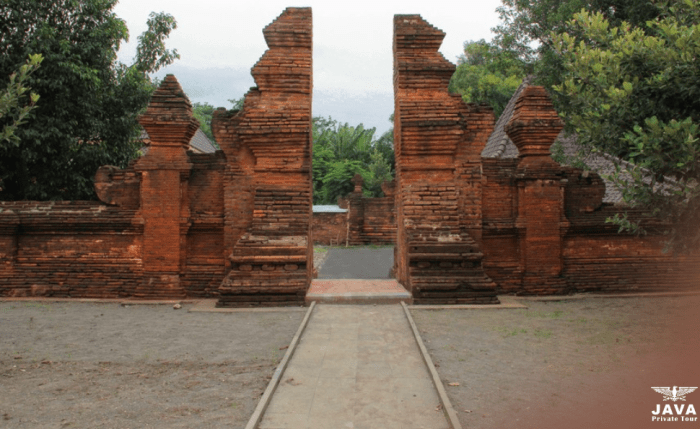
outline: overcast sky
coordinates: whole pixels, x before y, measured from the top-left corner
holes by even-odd
[[[267,49],[261,30],[290,6],[312,6],[313,20],[313,87],[313,115],[333,118],[354,125],[363,123],[366,128],[376,127],[379,134],[392,126],[388,118],[393,111],[392,56],[392,26],[394,14],[419,14],[432,25],[447,33],[440,51],[449,60],[455,63],[465,40],[492,39],[491,28],[499,24],[496,10],[501,0],[432,0],[428,1],[394,0],[355,1],[307,0],[301,3],[273,0],[250,1],[234,0],[120,0],[115,9],[116,14],[126,21],[130,35],[129,43],[123,44],[119,52],[119,60],[129,65],[133,62],[138,36],[145,30],[149,13],[164,11],[174,16],[179,26],[167,40],[167,48],[176,49],[181,56],[174,64],[158,72],[161,77],[168,73],[175,75],[192,102],[207,102],[217,107],[231,107],[227,100],[243,96],[255,83],[249,71]]]

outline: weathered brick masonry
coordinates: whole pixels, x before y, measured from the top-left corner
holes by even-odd
[[[448,94],[447,87],[456,67],[437,52],[446,33],[431,26],[418,15],[395,15],[394,20],[394,89],[395,101],[394,132],[397,191],[396,199],[397,231],[395,272],[398,279],[412,294],[416,303],[496,303],[496,285],[485,273],[482,266],[481,233],[481,165],[480,154],[493,127],[494,119],[491,109],[465,104],[458,94]]]
[[[345,245],[347,237],[347,212],[326,212],[318,213],[314,212],[312,219],[312,233],[314,245]]]
[[[98,202],[0,202],[0,296],[32,296],[118,298],[218,297],[222,306],[302,304],[313,273],[311,167],[312,23],[309,8],[289,8],[263,31],[269,49],[251,71],[258,86],[250,90],[240,111],[217,110],[212,127],[222,150],[212,154],[195,154],[185,150],[197,127],[189,101],[173,76],[167,76],[140,121],[152,140],[148,153],[123,170],[109,166],[101,167],[94,178]],[[620,209],[603,201],[606,186],[597,174],[555,163],[548,152],[562,125],[543,88],[522,86],[515,103],[506,108],[495,133],[491,109],[463,103],[460,96],[446,92],[454,67],[437,52],[445,34],[416,15],[397,15],[394,19],[394,61],[396,186],[385,185],[386,198],[363,199],[360,179],[343,204],[345,221],[323,231],[327,238],[346,239],[350,245],[396,241],[394,273],[418,303],[496,303],[496,293],[539,294],[697,290],[700,279],[699,254],[677,257],[663,253],[662,225],[646,219],[649,235],[639,237],[617,233],[617,228],[604,220]],[[515,158],[493,157],[491,139],[497,143],[510,141]]]
[[[382,183],[382,187],[385,197],[370,198],[364,197],[362,193],[363,178],[358,174],[352,179],[355,186],[354,192],[339,200],[340,206],[348,209],[347,224],[347,241],[349,245],[388,244],[394,243],[396,239],[395,193],[395,181]]]
[[[556,164],[551,158],[549,149],[563,126],[542,87],[526,86],[515,102],[512,115],[504,130],[518,149],[518,159],[483,158],[483,217],[484,269],[498,283],[501,292],[536,295],[544,295],[580,292],[607,292],[611,293],[697,290],[700,280],[700,261],[699,254],[679,256],[663,253],[662,225],[646,218],[638,211],[626,210],[631,219],[643,220],[649,233],[642,237],[618,233],[618,228],[605,220],[621,210],[611,204],[603,203],[606,185],[597,173]]]
[[[224,179],[225,223],[225,241],[228,274],[219,287],[220,305],[259,305],[302,304],[310,282],[313,269],[310,223],[312,209],[311,155],[312,151],[311,114],[312,80],[312,17],[310,8],[289,8],[262,31],[269,48],[251,71],[257,85],[247,93],[242,111],[235,112],[217,111],[212,124],[214,134],[228,160]]]
[[[504,113],[505,131],[518,158],[482,158],[486,141],[502,135],[494,132],[493,117],[487,109],[462,103],[458,96],[448,94],[446,88],[454,67],[437,52],[444,34],[415,15],[394,17],[395,146],[397,163],[397,218],[398,226],[395,271],[399,280],[411,291],[418,302],[486,302],[493,299],[493,292],[544,295],[577,292],[621,292],[687,290],[700,286],[700,258],[698,254],[677,257],[663,252],[662,226],[645,219],[649,234],[643,237],[619,234],[616,227],[604,221],[621,209],[603,203],[605,184],[596,173],[557,164],[550,156],[550,148],[563,126],[543,87],[526,86]],[[642,219],[642,213],[627,210],[631,218]]]
[[[194,154],[185,150],[187,143],[199,125],[192,117],[190,102],[173,76],[167,76],[160,88],[155,92],[147,111],[139,120],[152,138],[150,151],[123,170],[108,166],[100,168],[96,175],[95,188],[101,202],[0,202],[0,294],[8,296],[43,296],[97,298],[131,297],[140,298],[172,298],[214,296],[224,275],[222,170],[226,164],[222,153]]]

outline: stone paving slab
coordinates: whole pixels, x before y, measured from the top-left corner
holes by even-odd
[[[402,285],[393,279],[385,280],[376,279],[372,280],[352,279],[344,279],[322,280],[313,280],[306,296],[306,303],[314,302],[333,303],[378,304],[390,304],[402,302],[412,302],[412,298],[410,293],[404,289]]]
[[[356,429],[375,428],[388,429],[395,428],[410,429],[415,428],[446,429],[450,427],[441,409],[439,398],[414,338],[401,305],[356,306],[320,305],[316,307],[258,428],[263,429],[298,429],[351,428]]]

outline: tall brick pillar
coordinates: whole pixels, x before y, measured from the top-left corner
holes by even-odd
[[[506,132],[518,148],[520,154],[516,174],[516,181],[518,188],[518,197],[516,225],[519,233],[521,264],[523,273],[522,293],[527,294],[556,294],[565,292],[566,283],[562,276],[562,238],[568,226],[564,211],[564,189],[566,182],[561,166],[552,160],[549,149],[563,127],[563,123],[554,109],[544,87],[530,86],[525,89],[517,100],[512,118],[505,127]]]
[[[483,271],[481,245],[481,166],[480,154],[494,125],[493,114],[486,108],[465,104],[459,94],[449,94],[447,88],[456,67],[438,52],[445,33],[426,22],[418,15],[395,15],[394,20],[394,65],[395,125],[397,234],[395,257],[395,276],[411,292],[416,303],[496,303],[495,284]]]
[[[363,181],[361,175],[356,174],[352,180],[354,187],[353,192],[346,196],[348,207],[347,219],[348,231],[348,243],[351,245],[363,245],[364,243],[362,236],[364,221],[364,210],[363,189],[362,191]]]
[[[312,98],[312,16],[310,8],[288,8],[262,31],[269,48],[250,71],[257,85],[246,94],[243,108],[238,111],[217,110],[212,121],[213,132],[227,159],[224,189],[225,220],[224,225],[228,272],[218,289],[220,306],[302,305],[313,271],[313,249],[311,239],[312,193],[311,168],[312,140],[311,104]]]
[[[144,220],[143,251],[144,283],[135,291],[134,296],[142,298],[171,298],[184,297],[184,290],[180,284],[180,274],[185,258],[185,239],[189,214],[189,205],[187,201],[187,179],[192,166],[188,161],[186,150],[190,140],[199,126],[199,122],[193,117],[191,104],[174,76],[167,75],[160,87],[154,93],[147,110],[138,120],[148,133],[151,140],[150,147],[146,155],[139,159],[133,168],[141,174],[141,197],[140,214]]]

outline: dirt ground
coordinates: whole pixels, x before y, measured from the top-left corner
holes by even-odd
[[[329,249],[332,249],[328,246],[324,246],[316,245],[314,248],[314,254],[313,258],[314,269],[319,270],[322,268],[329,255]]]
[[[700,386],[700,340],[697,335],[700,324],[700,295],[679,297],[649,298],[597,298],[552,302],[527,301],[528,309],[518,310],[413,310],[412,314],[464,428],[616,428],[667,427],[700,428],[700,422],[651,422],[657,403],[664,407],[663,397],[651,389],[652,386]],[[693,404],[700,412],[700,390],[678,404]]]
[[[176,311],[171,305],[131,305],[82,303],[0,302],[0,428],[244,428],[277,365],[283,356],[304,315],[304,311],[213,313],[188,313],[189,304]]]

